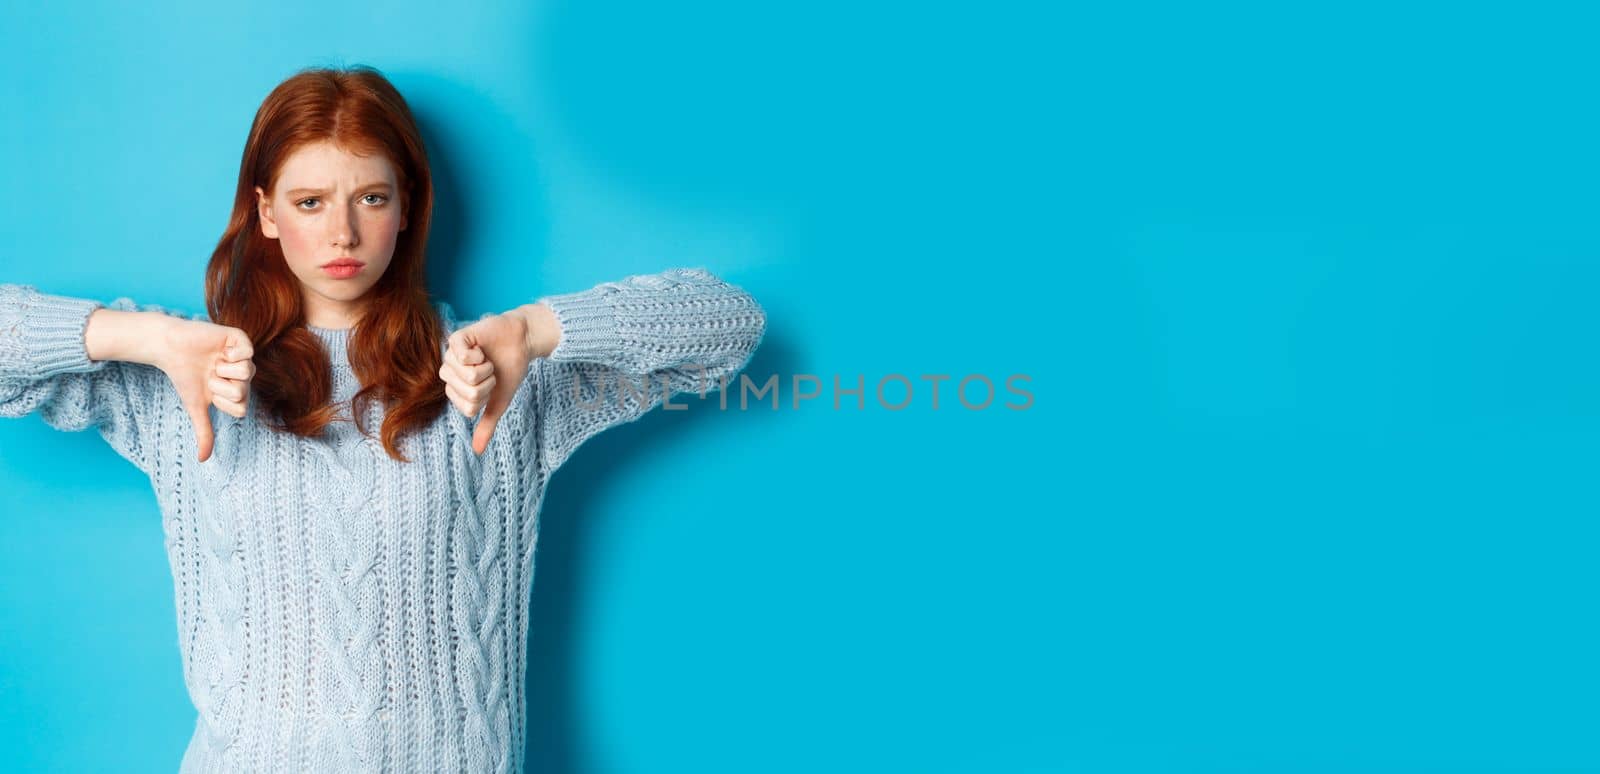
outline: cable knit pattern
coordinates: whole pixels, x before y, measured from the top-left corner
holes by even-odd
[[[195,321],[207,318],[121,298],[109,303],[42,293],[32,286],[0,284],[0,417],[38,413],[50,426],[71,432],[95,427],[117,453],[149,476],[158,500],[171,568],[186,686],[198,715],[181,767],[184,772],[520,772],[523,765],[525,660],[539,507],[551,475],[587,439],[606,428],[635,419],[679,392],[715,391],[745,367],[765,332],[765,313],[749,294],[701,269],[674,269],[541,298],[562,324],[560,343],[550,357],[535,359],[482,456],[470,449],[474,420],[449,407],[429,427],[400,441],[412,464],[398,463],[349,421],[350,399],[360,387],[346,357],[350,331],[310,327],[330,353],[335,399],[343,418],[315,440],[269,431],[254,409],[241,419],[212,408],[215,443],[212,458],[199,464],[192,428],[165,373],[144,364],[89,360],[83,338],[89,315],[97,308],[157,312]],[[465,324],[441,301],[435,305],[450,332]],[[382,424],[383,407],[369,406],[366,420],[373,431]]]

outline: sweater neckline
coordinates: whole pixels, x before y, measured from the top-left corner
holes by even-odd
[[[348,365],[347,347],[354,328],[328,328],[306,325],[306,329],[322,342],[334,365]]]

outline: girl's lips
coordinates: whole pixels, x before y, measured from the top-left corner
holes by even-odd
[[[345,279],[353,277],[357,274],[364,268],[364,264],[356,262],[335,262],[323,266],[322,269],[327,275],[337,279]]]

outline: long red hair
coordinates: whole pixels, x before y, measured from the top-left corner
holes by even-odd
[[[306,328],[300,283],[288,267],[279,242],[262,234],[254,189],[258,185],[270,195],[284,160],[305,144],[328,140],[351,153],[385,155],[395,168],[406,228],[399,233],[392,262],[366,297],[368,303],[350,335],[349,361],[362,386],[352,400],[352,418],[361,433],[371,437],[361,418],[371,401],[381,400],[386,412],[380,433],[385,450],[395,460],[410,462],[399,452],[398,439],[431,423],[447,406],[448,399],[437,377],[445,331],[426,288],[425,252],[431,217],[433,190],[427,157],[415,120],[399,91],[375,68],[361,65],[343,68],[307,68],[286,79],[269,94],[258,109],[244,149],[231,218],[207,266],[205,285],[207,306],[212,322],[244,329],[253,343],[256,372],[251,382],[252,398],[272,429],[317,438],[331,421],[343,421],[332,404],[331,361],[320,340]]]

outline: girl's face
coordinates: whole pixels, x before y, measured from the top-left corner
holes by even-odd
[[[270,196],[257,185],[258,211],[264,236],[279,240],[287,265],[301,283],[307,324],[315,327],[349,328],[360,318],[365,294],[376,284],[392,260],[398,233],[406,227],[393,165],[384,155],[360,156],[349,153],[326,141],[300,147],[284,162]],[[336,262],[360,264],[352,268],[338,269]]]

